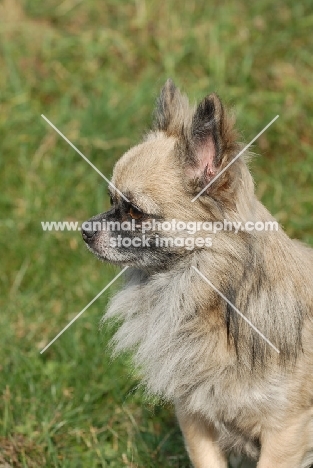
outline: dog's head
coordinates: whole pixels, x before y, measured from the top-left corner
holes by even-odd
[[[98,258],[114,263],[157,269],[164,268],[195,249],[209,248],[208,240],[194,244],[192,249],[186,249],[184,242],[172,242],[179,237],[185,239],[191,230],[184,229],[184,222],[215,221],[226,218],[238,220],[245,217],[250,209],[253,197],[253,183],[245,163],[240,157],[225,170],[226,166],[234,159],[241,149],[233,126],[234,120],[232,116],[227,115],[217,94],[210,94],[195,108],[190,107],[187,97],[182,94],[169,79],[165,84],[158,99],[153,130],[145,138],[142,142],[125,153],[115,165],[112,180],[109,189],[112,205],[110,210],[94,217],[84,224],[82,233],[87,246]],[[179,221],[181,225],[173,224],[173,220]],[[171,229],[161,228],[170,225]],[[193,200],[201,192],[201,196]]]

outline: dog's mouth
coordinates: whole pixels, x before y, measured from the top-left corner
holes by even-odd
[[[134,246],[118,245],[117,239],[124,239],[121,234],[116,232],[112,236],[112,232],[103,230],[95,232],[86,232],[86,230],[82,230],[82,237],[89,251],[93,253],[98,260],[122,267],[123,266],[135,267],[151,271],[165,270],[171,267],[179,258],[179,253],[171,250],[158,248],[154,245],[138,246]],[[138,240],[139,236],[134,237]]]
[[[119,247],[117,240],[119,236],[118,233],[114,233],[113,237],[109,231],[101,230],[93,232],[82,229],[82,237],[89,251],[93,253],[98,260],[121,266],[135,266],[142,263],[141,257],[139,249],[133,248],[127,248]]]
[[[96,248],[95,247],[90,245],[86,242],[86,246],[89,251],[99,260],[102,262],[106,262],[111,263],[117,265],[126,265],[127,263],[124,259],[120,258],[116,255],[114,255],[114,252],[109,252],[108,248],[104,251],[100,251]]]
[[[170,268],[182,258],[191,253],[196,246],[194,240],[190,238],[172,235],[167,229],[165,233],[151,228],[150,226],[140,226],[136,223],[132,223],[128,224],[120,221],[118,217],[114,216],[114,211],[110,210],[109,212],[103,213],[92,218],[83,224],[81,229],[82,237],[89,251],[93,253],[98,260],[120,266],[128,266],[152,270],[166,270]]]

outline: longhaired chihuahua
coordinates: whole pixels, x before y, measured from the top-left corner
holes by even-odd
[[[234,128],[234,116],[226,111],[217,95],[211,93],[196,107],[191,107],[187,99],[169,79],[165,84],[158,99],[153,128],[140,143],[124,154],[116,164],[109,189],[112,203],[111,210],[94,217],[83,227],[83,237],[89,249],[100,259],[122,266],[127,266],[125,286],[111,301],[104,320],[117,319],[120,325],[113,339],[115,352],[131,351],[147,391],[173,403],[190,458],[195,468],[226,468],[229,452],[237,452],[257,461],[257,468],[308,468],[313,461],[313,250],[299,242],[290,239],[277,224],[277,230],[260,229],[276,222],[255,195],[253,180],[248,168],[249,154],[245,150],[240,157],[236,157],[244,148]]]

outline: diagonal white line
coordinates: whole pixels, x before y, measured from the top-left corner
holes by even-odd
[[[72,319],[66,327],[64,327],[62,331],[39,353],[42,354],[61,336],[88,308],[91,305],[112,285],[125,271],[128,267],[127,265],[123,270],[116,275],[111,282],[107,284],[105,288],[97,294],[91,302],[80,312]]]
[[[230,167],[246,150],[247,149],[257,140],[259,136],[267,130],[271,124],[278,119],[279,115],[277,115],[272,121],[265,126],[261,132],[250,141],[250,143],[245,146],[228,165],[211,180],[191,201],[192,203],[198,199],[202,194],[204,192]]]
[[[86,156],[78,150],[72,142],[60,131],[53,125],[51,121],[42,114],[41,113],[41,117],[59,134],[76,152],[94,169],[110,186],[114,188],[115,191],[119,193],[122,198],[129,203],[129,201],[125,195],[118,189],[116,188],[112,182],[108,179],[98,170],[96,166],[92,164]]]
[[[281,353],[280,352],[263,334],[253,325],[251,321],[244,316],[224,295],[200,272],[195,266],[191,266],[201,277],[208,284],[229,304],[256,332],[274,349],[277,353]]]

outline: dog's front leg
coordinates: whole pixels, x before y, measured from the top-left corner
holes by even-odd
[[[198,416],[190,414],[186,414],[176,403],[176,414],[185,440],[185,444],[190,458],[193,464],[194,468],[227,468],[227,462],[217,443],[217,438],[213,427],[206,423]]]
[[[310,445],[310,415],[307,413],[300,416],[297,420],[286,421],[285,428],[281,428],[274,431],[266,431],[261,438],[261,455],[256,468],[299,468],[303,466],[302,462],[307,452],[313,448]]]

